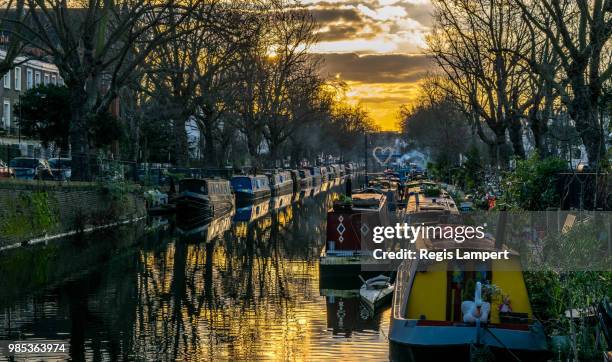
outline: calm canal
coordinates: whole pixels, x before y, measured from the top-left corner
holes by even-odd
[[[29,340],[38,338],[69,341],[72,360],[259,360],[263,359],[302,360],[387,360],[389,347],[386,337],[390,316],[388,309],[373,318],[359,300],[357,290],[344,286],[320,286],[318,258],[324,240],[326,210],[344,189],[340,184],[302,197],[288,196],[246,209],[241,209],[230,219],[218,221],[206,231],[182,237],[172,224],[152,229],[151,222],[87,236],[77,240],[68,240],[5,255],[0,260],[0,330],[0,340]]]

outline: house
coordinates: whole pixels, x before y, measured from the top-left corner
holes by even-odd
[[[16,66],[9,70],[3,77],[0,87],[0,98],[2,105],[0,108],[0,145],[7,145],[20,148],[22,155],[38,157],[44,154],[45,152],[39,142],[35,140],[25,139],[21,136],[18,121],[19,115],[14,113],[14,106],[19,103],[20,97],[28,90],[40,85],[45,85],[49,84],[62,85],[63,81],[59,74],[59,70],[54,64],[39,60],[28,60],[23,57],[18,57],[15,61]],[[4,59],[6,52],[0,49],[0,59]]]

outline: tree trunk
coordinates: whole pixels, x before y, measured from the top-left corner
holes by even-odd
[[[186,123],[185,118],[179,115],[178,120],[174,120],[175,151],[175,161],[178,166],[188,166],[188,145],[187,134],[185,129]]]
[[[258,159],[259,137],[255,133],[256,131],[249,126],[246,131],[247,147],[252,166],[255,167],[260,167],[259,157]]]
[[[214,166],[212,167],[218,166],[217,164],[218,160],[216,156],[216,151],[214,145],[214,131],[212,121],[210,117],[212,115],[206,115],[206,119],[204,122],[204,130],[205,148],[204,153],[205,151],[205,160],[207,166]]]
[[[548,128],[547,121],[546,117],[539,117],[534,114],[530,116],[530,128],[532,132],[534,139],[534,145],[540,156],[545,157],[548,155],[548,150],[545,143],[545,135]]]
[[[568,106],[569,113],[575,124],[575,127],[581,138],[585,147],[588,157],[590,166],[595,168],[599,165],[600,161],[604,159],[606,154],[604,133],[598,118],[598,105],[601,92],[601,88],[592,84],[586,84],[583,73],[577,72],[569,76],[574,94]],[[590,81],[595,82],[595,80]]]
[[[576,129],[580,135],[586,150],[588,157],[590,166],[595,168],[599,165],[600,161],[604,159],[606,153],[604,135],[598,121],[597,107],[583,106],[571,114],[576,126]]]
[[[490,157],[492,161],[491,164],[505,170],[508,166],[509,160],[508,155],[506,151],[506,144],[505,128],[500,129],[502,130],[497,130],[493,144],[489,144]]]
[[[71,116],[69,129],[72,161],[72,170],[71,179],[81,181],[91,181],[91,176],[89,150],[88,124],[87,119],[88,113],[86,100],[87,96],[83,89],[82,83],[71,87]]]
[[[510,138],[515,156],[521,159],[525,159],[525,151],[523,141],[522,126],[521,122],[520,117],[516,116],[512,116],[510,120],[509,133]]]

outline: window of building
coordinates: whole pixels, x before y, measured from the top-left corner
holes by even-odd
[[[36,71],[35,74],[35,86],[39,86],[41,83],[41,73],[38,71]]]
[[[5,74],[4,75],[4,88],[9,89],[10,89],[10,70]]]
[[[10,101],[5,99],[3,103],[3,109],[2,120],[5,128],[9,128],[10,126],[11,105]]]
[[[49,74],[45,74],[44,77],[44,83],[45,85],[49,85],[50,81],[50,77]]]
[[[16,90],[21,91],[21,68],[19,67],[15,67],[14,72],[14,83],[15,81],[14,88]]]
[[[27,88],[28,90],[33,88],[33,73],[32,69],[27,69]]]
[[[57,85],[58,84],[57,81],[57,76],[54,74],[51,76],[52,82],[53,85]]]

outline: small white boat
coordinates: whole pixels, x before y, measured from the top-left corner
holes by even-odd
[[[391,278],[383,275],[381,275],[365,280],[360,276],[363,282],[364,283],[360,289],[360,294],[361,298],[369,308],[373,311],[390,301],[394,290],[394,286],[391,282]]]

